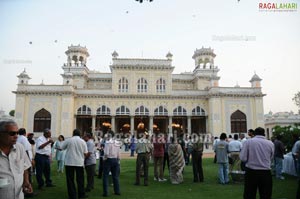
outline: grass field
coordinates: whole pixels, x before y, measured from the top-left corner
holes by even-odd
[[[227,185],[219,185],[217,179],[217,166],[210,157],[203,159],[204,175],[204,183],[193,183],[192,169],[191,165],[185,167],[184,176],[184,183],[179,185],[172,185],[169,180],[166,182],[161,182],[153,181],[153,166],[151,163],[149,170],[149,186],[137,186],[133,185],[135,181],[135,160],[129,159],[121,160],[121,167],[120,182],[121,196],[117,196],[113,195],[113,188],[110,186],[109,193],[109,198],[143,199],[151,199],[155,198],[160,199],[190,199],[194,198],[207,199],[219,199],[223,198],[228,199],[238,199],[242,198],[243,190],[243,184],[235,183],[231,183]],[[65,174],[57,173],[56,170],[56,162],[54,161],[52,165],[52,180],[56,187],[46,188],[41,191],[37,190],[36,182],[34,185],[35,191],[39,194],[34,198],[39,199],[66,199],[68,198],[66,185]],[[273,199],[294,199],[296,194],[297,180],[295,177],[290,176],[286,176],[285,180],[279,180],[273,179]],[[95,177],[95,189],[88,193],[89,199],[98,198],[102,198],[102,180]],[[167,174],[164,178],[168,178]],[[169,173],[166,170],[165,173]]]

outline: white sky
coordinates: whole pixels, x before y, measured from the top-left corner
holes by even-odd
[[[31,79],[30,84],[40,84],[43,80],[45,84],[62,84],[61,67],[67,60],[64,53],[71,44],[81,44],[89,49],[88,69],[103,72],[109,72],[109,65],[111,61],[111,53],[115,50],[119,53],[119,57],[136,58],[164,58],[169,50],[173,55],[173,63],[176,73],[194,70],[193,52],[196,48],[207,47],[212,47],[217,55],[214,62],[220,69],[219,76],[221,76],[220,86],[234,86],[238,83],[242,87],[250,87],[249,81],[255,72],[262,78],[263,93],[268,94],[264,99],[264,112],[292,111],[297,112],[297,108],[292,99],[295,93],[300,90],[300,0],[288,0],[284,2],[295,2],[299,5],[297,12],[260,12],[257,5],[261,2],[283,2],[275,0],[270,1],[248,0],[191,0],[155,0],[151,3],[147,1],[142,4],[134,0],[49,0],[45,1],[25,0],[0,0],[0,61],[1,75],[0,94],[0,107],[7,113],[15,107],[15,95],[11,92],[16,89],[18,80],[16,76],[25,68]],[[255,41],[221,41],[213,39],[214,36],[221,37],[232,36],[255,37]],[[16,63],[22,60],[29,63]]]

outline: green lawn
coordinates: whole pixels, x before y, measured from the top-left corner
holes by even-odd
[[[135,181],[135,160],[125,159],[121,161],[121,171],[120,180],[121,196],[117,196],[113,195],[113,188],[110,186],[109,195],[110,198],[146,199],[151,199],[155,198],[162,199],[184,199],[194,198],[209,199],[233,198],[235,199],[242,198],[243,190],[243,184],[231,183],[228,185],[221,185],[217,183],[217,165],[212,163],[213,161],[211,158],[203,159],[204,173],[204,183],[193,183],[192,170],[192,166],[186,166],[184,173],[184,183],[179,185],[172,185],[169,181],[165,182],[159,182],[153,181],[153,166],[151,163],[149,170],[149,186],[137,186],[133,185]],[[53,162],[52,167],[52,179],[56,187],[50,188],[46,188],[42,191],[38,191],[35,182],[34,185],[35,190],[38,194],[37,199],[61,199],[68,198],[66,185],[65,174],[57,174],[56,169],[56,162]],[[297,181],[296,177],[286,176],[286,180],[281,181],[274,179],[273,182],[273,199],[291,199],[295,198]],[[90,199],[97,198],[102,198],[102,180],[95,178],[95,189],[91,192],[88,193]],[[165,178],[169,178],[166,174]]]

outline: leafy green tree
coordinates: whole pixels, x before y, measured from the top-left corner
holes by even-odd
[[[10,116],[14,117],[15,114],[15,110],[11,110],[9,113]]]
[[[292,99],[295,103],[297,107],[298,106],[300,110],[300,90],[299,92],[295,94],[294,98]]]
[[[290,152],[292,148],[295,141],[295,138],[299,138],[300,134],[300,124],[296,124],[293,126],[284,126],[286,127],[276,126],[274,128],[273,135],[273,139],[275,139],[277,135],[282,135],[282,142],[284,143],[287,152]]]

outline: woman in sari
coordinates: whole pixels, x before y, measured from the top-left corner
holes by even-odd
[[[185,162],[182,149],[180,145],[178,144],[176,139],[172,138],[171,139],[171,144],[169,145],[168,152],[170,164],[170,180],[172,184],[179,184],[183,182],[183,174],[182,174],[185,164]]]

